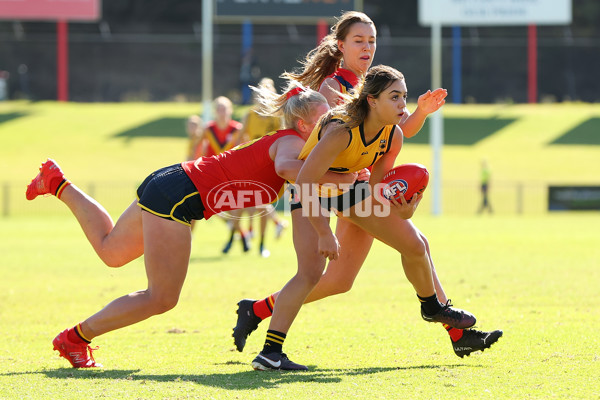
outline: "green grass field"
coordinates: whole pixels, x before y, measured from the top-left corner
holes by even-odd
[[[22,199],[23,183],[29,181],[40,162],[50,156],[56,159],[74,182],[93,193],[112,212],[119,213],[142,179],[156,169],[176,162],[184,157],[186,150],[184,120],[189,114],[199,112],[198,105],[186,103],[87,104],[42,102],[36,103],[0,102],[0,153],[3,214],[30,214],[37,211],[58,211],[50,205],[24,203]],[[486,159],[492,170],[491,202],[498,214],[544,214],[547,209],[547,185],[552,184],[600,184],[600,105],[573,104],[524,105],[448,105],[444,106],[446,145],[442,154],[443,213],[470,215],[477,210],[479,203],[479,181],[481,160]],[[398,159],[399,163],[418,162],[432,168],[432,153],[428,141],[428,127],[413,139],[408,140]],[[422,212],[429,212],[431,196],[425,196],[421,206]],[[235,116],[239,118],[245,109],[237,108]]]
[[[290,231],[277,242],[269,231],[270,259],[259,258],[256,249],[245,255],[238,246],[225,258],[220,253],[227,231],[221,220],[202,221],[196,229],[189,273],[178,307],[141,323],[97,338],[96,359],[106,367],[98,370],[74,370],[52,350],[51,340],[58,332],[82,320],[118,296],[146,287],[142,259],[118,269],[109,269],[100,262],[64,205],[50,197],[26,203],[23,190],[47,155],[57,159],[72,181],[101,198],[116,217],[133,198],[135,186],[152,170],[179,161],[186,151],[182,120],[198,106],[187,104],[104,104],[0,103],[0,175],[5,213],[0,219],[0,399],[67,399],[94,398],[121,399],[499,399],[599,399],[600,337],[598,288],[600,284],[600,212],[546,213],[543,188],[520,215],[499,203],[495,216],[476,216],[478,167],[482,156],[490,160],[497,188],[517,181],[538,188],[550,183],[599,184],[600,140],[594,127],[600,115],[600,106],[582,104],[530,106],[487,106],[445,107],[451,133],[463,123],[469,128],[444,148],[444,184],[448,191],[442,216],[431,216],[425,202],[413,220],[429,238],[438,273],[455,305],[476,313],[480,330],[504,329],[504,337],[490,349],[463,359],[455,357],[443,327],[421,321],[414,292],[406,280],[396,252],[377,242],[351,292],[304,306],[289,334],[284,348],[293,360],[310,365],[307,373],[258,373],[248,365],[262,347],[267,326],[264,322],[249,339],[245,353],[235,351],[230,334],[235,321],[235,303],[243,297],[263,297],[280,288],[296,271]],[[407,143],[399,161],[429,163],[431,153],[425,143]],[[452,204],[451,189],[461,181],[458,192],[473,190],[471,203]]]

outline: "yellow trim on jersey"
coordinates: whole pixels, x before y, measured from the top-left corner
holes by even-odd
[[[222,145],[213,134],[211,131],[210,134],[207,134],[207,140],[210,146],[215,154],[219,154],[226,151],[231,149],[235,145],[231,141],[226,143]]]
[[[236,150],[241,149],[247,147],[251,145],[260,139],[264,136],[271,136],[277,133],[277,131],[273,131],[268,133],[267,133],[260,137],[238,145],[233,148],[232,150]]]

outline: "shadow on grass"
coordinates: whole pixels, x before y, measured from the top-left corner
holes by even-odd
[[[134,370],[109,370],[96,368],[86,369],[77,369],[68,367],[70,368],[61,368],[49,370],[17,372],[6,372],[0,373],[0,376],[11,376],[28,375],[43,374],[50,378],[58,378],[65,379],[69,378],[88,379],[125,379],[133,374],[141,371],[140,369]]]
[[[45,374],[48,378],[59,379],[119,379],[131,381],[178,382],[192,382],[205,386],[215,387],[232,390],[244,390],[276,388],[281,385],[301,382],[338,383],[345,377],[376,374],[397,371],[437,369],[452,369],[466,367],[462,364],[445,364],[443,365],[427,365],[388,367],[338,368],[329,369],[325,368],[319,368],[313,365],[309,366],[309,371],[304,372],[260,371],[249,370],[244,372],[200,374],[162,374],[158,375],[140,374],[141,370],[117,369],[110,370],[104,369],[83,369],[63,368],[32,372],[0,373],[0,376],[9,376],[35,374]],[[226,362],[218,365],[237,365],[246,363],[234,362]],[[468,365],[469,368],[482,367],[474,365]]]
[[[113,135],[117,138],[123,138],[129,141],[136,138],[149,138],[164,137],[168,138],[173,137],[187,137],[185,129],[185,124],[186,118],[182,117],[165,117],[163,118],[157,119],[127,130]]]
[[[444,117],[444,145],[473,145],[500,130],[516,120],[508,118],[464,118]],[[429,122],[427,119],[420,133],[413,137],[405,139],[406,143],[425,144],[430,143]]]
[[[29,114],[25,112],[11,112],[9,113],[0,113],[0,124],[16,119],[27,116]]]
[[[600,118],[590,118],[559,137],[552,142],[548,143],[551,145],[600,145]]]

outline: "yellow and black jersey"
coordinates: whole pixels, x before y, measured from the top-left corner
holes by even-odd
[[[382,128],[373,139],[368,142],[365,137],[363,123],[349,130],[348,131],[348,145],[336,158],[333,163],[329,168],[330,171],[342,173],[351,173],[360,171],[361,169],[370,167],[390,149],[393,137],[396,131],[396,125],[387,125]],[[298,158],[305,161],[308,155],[317,144],[321,137],[322,127],[317,126],[310,135],[301,152]],[[329,123],[341,123],[343,119],[334,117]],[[322,195],[332,196],[326,193],[326,191],[321,191]]]
[[[348,144],[345,150],[341,152],[330,167],[329,170],[337,172],[350,173],[359,171],[372,165],[384,154],[390,149],[393,136],[395,132],[396,125],[387,125],[379,131],[377,135],[367,143],[364,133],[363,124],[360,125],[348,131]],[[306,159],[311,150],[316,146],[321,136],[321,128],[317,127],[310,135],[299,156],[299,159]],[[333,120],[329,123],[341,122],[341,119],[338,118]]]
[[[280,129],[281,121],[279,117],[269,116],[263,116],[259,114],[253,109],[251,109],[246,117],[244,129],[247,133],[249,137],[249,140],[257,139],[265,135],[266,133],[279,130]]]

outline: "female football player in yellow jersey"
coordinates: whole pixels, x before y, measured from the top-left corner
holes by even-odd
[[[260,138],[266,133],[278,130],[281,125],[281,118],[273,115],[262,115],[260,111],[260,106],[257,102],[257,98],[255,94],[253,97],[253,104],[241,122],[243,126],[241,131],[242,135],[242,142],[246,142],[252,140]],[[264,78],[259,82],[258,87],[266,89],[276,94],[277,92],[273,80],[269,78]]]
[[[443,292],[431,263],[427,246],[419,231],[410,220],[422,197],[415,195],[409,203],[404,199],[390,203],[373,199],[373,185],[380,182],[386,172],[394,166],[403,142],[402,130],[398,125],[404,116],[407,94],[406,84],[402,74],[389,66],[376,66],[369,70],[364,80],[356,89],[356,93],[345,102],[328,113],[320,120],[307,141],[298,158],[306,160],[298,175],[295,187],[299,192],[299,202],[292,206],[294,242],[298,258],[298,272],[282,289],[275,303],[264,347],[251,364],[256,369],[280,369],[279,359],[287,359],[282,350],[284,340],[302,304],[319,281],[327,259],[334,260],[340,256],[340,245],[329,225],[328,211],[334,211],[401,253],[401,262],[406,276],[414,288],[421,304],[421,316],[425,321],[438,322],[456,329],[465,329],[473,326],[477,320],[469,312],[454,308],[450,302],[440,303],[436,291]],[[326,191],[318,184],[327,171],[357,173],[367,167],[373,167],[370,183],[358,181],[347,190]],[[294,369],[307,369],[297,363]],[[435,107],[439,108],[443,103],[443,99]]]
[[[317,90],[327,98],[331,108],[340,103],[344,94],[348,94],[364,77],[372,62],[376,49],[376,31],[373,21],[363,13],[352,11],[343,14],[320,44],[307,55],[303,63],[304,69],[299,73],[285,73],[283,77],[296,80],[307,86]],[[309,302],[349,291],[369,252],[373,242],[373,236],[358,226],[344,219],[338,219],[335,234],[343,249],[336,260],[330,260],[319,282],[304,301]],[[243,299],[238,304],[238,320],[233,332],[234,342],[238,351],[243,351],[247,338],[257,327],[260,321],[272,315],[274,304],[279,292],[276,292],[258,301]],[[411,137],[417,134],[423,125],[427,115],[436,111],[443,103],[448,91],[442,89],[436,89],[419,97],[416,109],[411,114],[405,106],[400,124],[404,137]],[[472,329],[465,331],[446,326],[455,353],[460,356],[487,348],[499,338],[501,331],[483,332]],[[446,297],[440,285],[437,291],[440,301],[447,302]],[[425,244],[430,262],[433,266],[426,237],[420,233],[422,239]],[[438,281],[433,267],[434,279]]]

